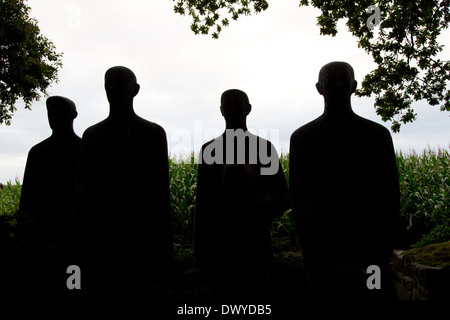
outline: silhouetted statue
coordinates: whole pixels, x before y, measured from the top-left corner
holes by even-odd
[[[351,96],[357,87],[352,66],[343,62],[332,62],[322,67],[316,87],[319,93],[324,96],[325,110],[321,116],[296,130],[291,136],[290,149],[290,189],[293,200],[293,209],[305,261],[305,265],[311,282],[311,294],[313,299],[360,299],[377,297],[381,298],[389,286],[388,276],[383,275],[387,265],[391,258],[397,227],[399,211],[399,187],[395,155],[392,141],[389,131],[380,125],[356,115],[351,109]],[[369,290],[365,284],[370,275],[366,273],[368,265],[377,265],[382,268],[381,285],[382,290]]]
[[[138,94],[140,87],[133,72],[127,68],[120,66],[109,68],[105,75],[105,88],[110,107],[109,117],[89,128],[83,133],[79,174],[76,191],[73,226],[69,242],[76,250],[77,261],[82,261],[81,272],[87,277],[85,290],[91,295],[123,299],[128,298],[141,298],[147,300],[156,297],[156,282],[164,278],[162,273],[166,271],[172,255],[172,242],[169,211],[170,211],[168,157],[166,133],[162,127],[138,116],[133,109],[133,99]]]
[[[28,155],[23,181],[18,218],[20,229],[18,236],[24,259],[22,267],[27,268],[20,277],[29,276],[24,282],[29,282],[24,288],[24,292],[37,289],[41,294],[44,289],[55,290],[51,285],[50,280],[56,280],[56,274],[54,262],[62,262],[62,245],[66,238],[69,227],[78,166],[81,139],[75,133],[73,129],[73,121],[78,116],[74,102],[64,97],[52,96],[46,100],[49,123],[52,130],[52,136],[32,147]],[[36,284],[34,280],[41,280],[40,285]],[[63,287],[65,282],[61,282]]]
[[[269,271],[272,254],[271,248],[270,223],[289,208],[288,189],[286,181],[276,150],[270,142],[252,134],[247,130],[246,118],[252,109],[247,96],[243,91],[233,89],[223,92],[221,99],[221,112],[226,122],[226,130],[222,135],[202,146],[198,171],[196,206],[194,233],[194,251],[200,270],[209,280],[212,295],[216,302],[224,303],[228,301],[265,301],[267,297]]]

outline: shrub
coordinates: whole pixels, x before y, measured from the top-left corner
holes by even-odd
[[[20,197],[21,193],[21,184],[17,178],[14,185],[9,180],[6,185],[3,185],[0,189],[0,226],[11,225],[15,225],[17,222],[16,218],[16,214],[19,208]]]

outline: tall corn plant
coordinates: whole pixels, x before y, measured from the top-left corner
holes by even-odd
[[[397,163],[399,171],[399,178],[401,197],[401,219],[404,235],[403,244],[422,246],[430,243],[450,240],[450,159],[448,150],[442,149],[435,151],[429,149],[420,154],[418,154],[413,151],[405,155],[399,153],[397,157]]]
[[[175,239],[188,244],[192,242],[194,216],[196,195],[197,173],[197,166],[193,153],[190,157],[184,158],[179,158],[171,157],[169,160],[169,172],[171,199],[172,226]]]
[[[290,208],[274,221],[272,222],[271,227],[272,234],[277,236],[279,238],[288,238],[292,248],[298,247],[298,240],[297,236],[295,223],[292,215],[292,211]],[[286,178],[287,183],[289,184],[289,153],[281,153],[280,158],[280,163]]]
[[[285,174],[288,185],[289,185],[289,154],[287,153],[281,153],[280,158],[280,162],[283,169],[284,174]]]

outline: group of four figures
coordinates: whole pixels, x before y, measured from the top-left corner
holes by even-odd
[[[317,89],[325,101],[325,110],[322,116],[296,130],[291,137],[289,165],[289,187],[272,143],[248,132],[245,121],[252,108],[245,92],[234,89],[222,93],[220,110],[225,119],[226,129],[223,135],[203,145],[198,168],[196,207],[194,226],[194,253],[200,271],[209,281],[213,301],[220,303],[230,301],[267,302],[269,298],[269,277],[272,254],[270,232],[270,223],[289,208],[293,209],[309,282],[309,295],[313,300],[371,296],[366,286],[367,265],[377,265],[385,271],[392,252],[397,223],[399,204],[398,178],[393,146],[389,131],[382,126],[358,116],[351,109],[350,97],[357,87],[352,68],[348,63],[335,62],[325,65],[320,71]],[[53,135],[30,150],[24,177],[19,216],[27,244],[34,256],[26,262],[34,263],[39,273],[64,272],[67,265],[79,265],[83,273],[83,286],[90,295],[130,296],[158,299],[158,287],[169,279],[173,245],[171,231],[167,138],[163,128],[136,115],[133,109],[133,100],[140,88],[132,71],[124,67],[113,67],[105,73],[105,88],[110,107],[109,117],[85,130],[82,140],[73,132],[73,121],[77,115],[75,105],[71,100],[61,97],[48,97],[47,108]],[[50,269],[46,263],[39,267],[39,261],[58,250],[58,243],[64,243],[60,261]],[[66,285],[57,276],[52,289]],[[235,142],[243,137],[228,132],[244,134],[244,148]],[[276,171],[266,170],[273,165],[276,160]],[[34,283],[34,292],[39,293],[39,284]]]

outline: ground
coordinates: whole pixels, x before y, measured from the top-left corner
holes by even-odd
[[[408,250],[403,252],[403,256],[407,258],[416,263],[435,267],[442,268],[450,268],[450,241],[442,243],[433,244],[420,248],[416,248]]]
[[[306,287],[303,260],[300,250],[293,250],[281,239],[274,240],[274,256],[271,277],[270,299],[276,303],[291,304],[296,304],[306,299]],[[174,277],[167,296],[174,300],[189,304],[207,303],[209,298],[208,291],[208,286],[206,282],[202,277],[196,265],[193,255],[192,247],[188,245],[175,244],[174,273]]]

